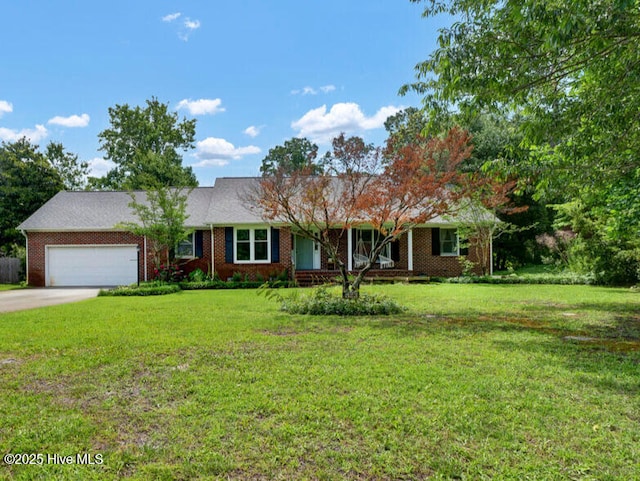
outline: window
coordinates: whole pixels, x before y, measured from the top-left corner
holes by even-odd
[[[445,256],[455,256],[459,255],[458,237],[456,229],[450,229],[440,228],[440,255]]]
[[[176,247],[175,252],[177,258],[182,258],[195,257],[195,232],[193,232],[185,239],[178,243]]]
[[[269,254],[270,236],[269,229],[265,228],[237,228],[235,231],[235,262],[241,263],[243,262],[250,263],[248,262],[266,263],[270,262]]]
[[[372,251],[380,241],[381,236],[379,232],[371,228],[359,228],[355,230],[356,234],[354,245],[355,253],[360,255],[369,256]],[[390,257],[391,253],[391,245],[387,244],[380,254],[386,257]]]

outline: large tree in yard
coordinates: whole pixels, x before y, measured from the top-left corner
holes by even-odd
[[[197,187],[197,180],[191,168],[183,166],[180,152],[194,148],[195,130],[196,120],[179,119],[177,113],[169,110],[168,104],[159,102],[155,97],[146,102],[146,107],[138,107],[132,108],[126,104],[108,108],[111,127],[99,133],[100,149],[106,153],[105,158],[114,162],[116,166],[101,178],[90,178],[90,184],[94,189],[134,190],[152,188],[159,186]]]
[[[391,144],[383,151],[365,143],[359,138],[347,138],[343,135],[333,140],[333,150],[324,160],[324,171],[315,174],[313,167],[294,171],[280,169],[264,175],[250,200],[261,205],[267,220],[288,223],[297,234],[315,240],[334,261],[339,271],[344,298],[358,298],[361,281],[389,244],[418,224],[422,224],[454,208],[458,195],[451,187],[456,184],[458,176],[457,166],[470,155],[469,136],[464,130],[452,129],[447,135],[397,148]],[[347,240],[348,229],[360,226],[369,226],[377,233],[365,264],[351,275],[348,271],[348,259],[344,258],[341,247]]]

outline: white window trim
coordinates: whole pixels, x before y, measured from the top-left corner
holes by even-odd
[[[377,231],[380,236],[382,236],[382,234],[372,227],[355,227],[356,231],[360,231],[356,235],[359,241],[362,235],[362,231],[371,231],[371,247],[374,248],[374,241]],[[385,256],[391,258],[391,244],[387,243],[384,248],[380,255]],[[355,246],[353,246],[352,255],[354,254],[357,249],[357,241]]]
[[[460,243],[457,228],[440,228],[440,257],[455,257],[460,255]],[[455,253],[447,252],[443,252],[443,231],[446,230],[455,231],[456,243],[456,249]]]
[[[271,229],[267,226],[238,226],[234,228],[234,264],[271,264]],[[238,260],[237,235],[237,230],[249,230],[250,258],[249,260]],[[255,260],[255,230],[266,230],[267,234],[267,260]]]
[[[190,234],[189,234],[188,238],[190,238],[191,242],[191,253],[186,255],[182,255],[178,253],[178,250],[180,242],[176,245],[175,249],[176,255],[175,257],[178,259],[192,259],[196,258],[195,252],[196,248],[195,243],[196,245],[195,238],[195,231]]]

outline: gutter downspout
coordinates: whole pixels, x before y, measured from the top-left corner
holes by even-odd
[[[145,235],[144,238],[144,279],[146,283],[148,280],[148,273],[147,268],[148,270],[147,261],[147,238]]]

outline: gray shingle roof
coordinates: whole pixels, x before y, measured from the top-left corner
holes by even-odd
[[[138,220],[129,205],[132,199],[128,192],[92,192],[86,191],[68,192],[64,191],[58,193],[21,224],[18,229],[29,230],[113,230],[117,224],[125,222],[134,222]],[[193,189],[188,197],[187,218],[186,224],[190,227],[208,226],[206,219],[211,201],[213,188],[209,187]],[[138,202],[144,202],[146,194],[137,190],[134,194]]]
[[[80,192],[59,192],[17,228],[23,230],[65,231],[74,230],[84,231],[99,230],[113,230],[118,223],[139,221],[128,204],[133,200],[127,192],[78,191]],[[187,227],[207,227],[211,225],[222,226],[244,224],[261,224],[265,222],[258,207],[250,206],[247,197],[260,178],[241,177],[243,178],[217,178],[214,187],[193,188],[188,197],[187,208],[188,217],[186,223]],[[428,224],[450,224],[451,222],[439,217],[431,220]],[[146,197],[144,191],[133,192],[138,202],[144,201]]]

